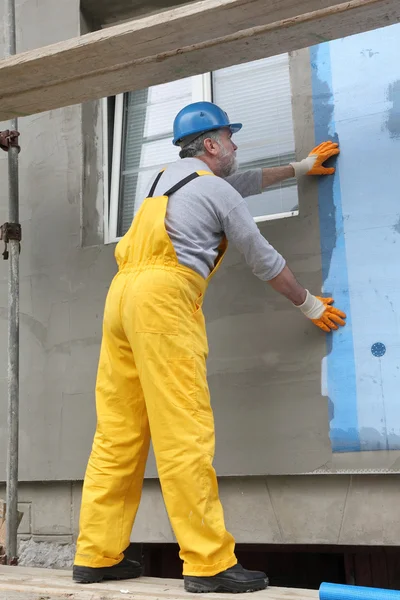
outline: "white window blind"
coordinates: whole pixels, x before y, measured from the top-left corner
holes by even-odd
[[[243,129],[233,137],[239,148],[237,155],[241,170],[250,168],[284,166],[295,159],[295,149],[289,68],[289,58],[287,54],[281,55],[223,69],[213,73],[213,100],[226,110],[230,118],[243,123]],[[271,187],[261,195],[254,196],[247,199],[252,215],[258,217],[297,210],[298,202],[296,181],[292,179]]]
[[[192,101],[211,100],[222,106],[232,120],[243,122],[244,128],[233,138],[239,147],[238,156],[241,169],[284,165],[294,158],[294,141],[288,54],[232,67],[201,76],[184,79],[125,94],[122,101],[123,111],[122,118],[115,120],[116,126],[122,127],[120,146],[113,150],[120,153],[117,168],[113,168],[110,213],[110,240],[120,237],[128,230],[134,216],[148,192],[157,171],[178,158],[179,149],[172,145],[172,127],[174,118],[179,110]],[[258,220],[297,209],[297,187],[293,179],[270,188],[264,194],[247,199],[251,213]]]
[[[178,111],[191,101],[192,95],[191,77],[181,80],[156,86],[147,89],[129,93],[124,95],[123,140],[121,163],[121,174],[119,198],[118,236],[123,235],[129,228],[133,217],[149,190],[151,182],[157,171],[178,158],[178,149],[172,145],[172,126],[174,118]]]

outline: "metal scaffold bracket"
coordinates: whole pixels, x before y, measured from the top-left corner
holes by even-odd
[[[17,223],[9,223],[7,222],[0,226],[0,241],[4,241],[4,250],[2,254],[4,260],[8,260],[9,256],[8,245],[11,239],[19,242],[19,252],[21,249],[20,243],[22,239],[22,232],[21,225]]]

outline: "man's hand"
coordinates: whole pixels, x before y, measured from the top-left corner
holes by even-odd
[[[345,324],[346,314],[338,309],[331,306],[334,301],[332,298],[323,298],[312,295],[307,291],[305,302],[298,307],[303,313],[309,319],[318,327],[327,333],[338,329],[338,326],[344,326]]]
[[[308,318],[318,327],[326,332],[338,329],[339,326],[344,326],[346,317],[345,313],[331,306],[333,303],[333,298],[322,298],[311,295],[308,291],[298,283],[289,267],[285,266],[279,275],[268,282],[273,289],[287,298],[298,308],[302,311],[304,315]]]
[[[7,130],[3,131],[0,131],[0,148],[8,153],[9,147],[14,147],[18,148],[19,153],[21,149],[18,143],[18,138],[21,134],[17,131],[13,130]]]
[[[295,176],[298,177],[304,175],[332,175],[335,171],[335,167],[327,168],[323,166],[323,163],[330,158],[340,153],[338,145],[339,144],[328,141],[321,144],[313,149],[308,156],[308,157],[299,162],[290,163],[295,172]]]

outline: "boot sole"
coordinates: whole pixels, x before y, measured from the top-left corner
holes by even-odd
[[[141,567],[126,569],[121,569],[119,573],[115,571],[112,574],[110,571],[112,567],[104,569],[99,568],[79,567],[74,567],[73,572],[73,580],[75,583],[84,584],[99,583],[103,581],[136,579],[141,576],[142,572]]]
[[[210,593],[214,592],[225,593],[230,593],[234,594],[239,593],[249,593],[263,590],[267,588],[269,583],[268,579],[250,581],[250,582],[219,581],[213,577],[209,579],[205,578],[201,580],[185,580],[184,585],[185,591],[192,593]]]

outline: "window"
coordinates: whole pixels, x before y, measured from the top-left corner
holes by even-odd
[[[178,158],[179,149],[172,145],[172,126],[174,118],[178,111],[192,101],[211,100],[222,106],[232,120],[243,122],[244,127],[234,138],[239,147],[238,158],[241,170],[252,168],[285,165],[295,158],[288,54],[282,55],[224,69],[212,73],[188,78],[117,96],[115,100],[110,199],[108,217],[108,241],[112,242],[124,235],[147,193],[158,170]],[[298,205],[296,180],[292,179],[271,187],[261,195],[248,198],[249,209],[257,222],[297,214]]]

